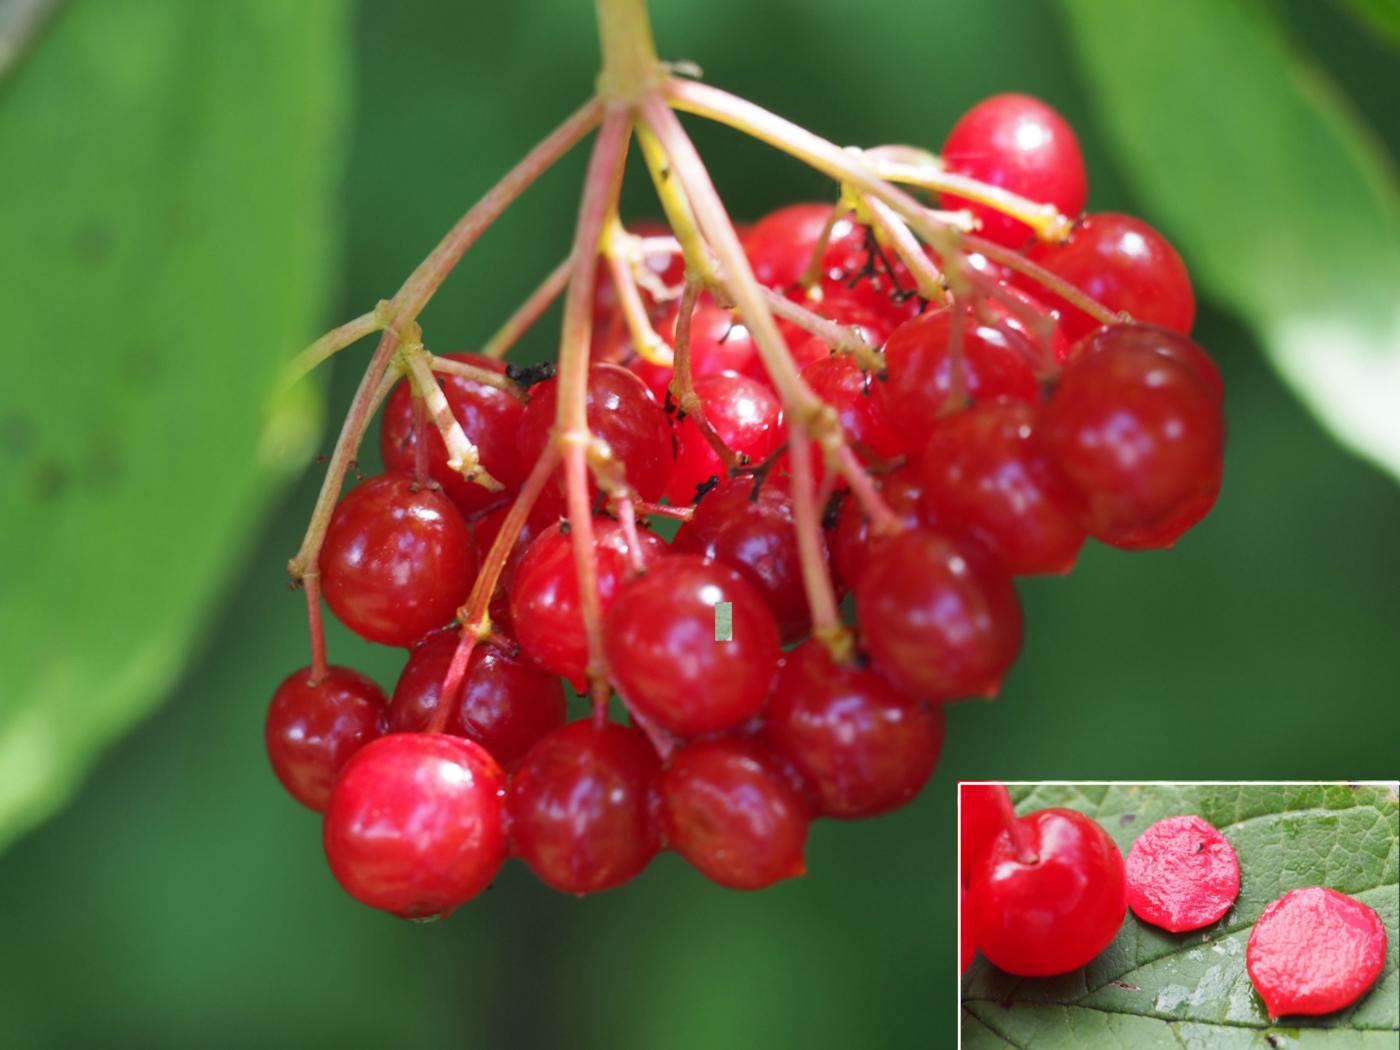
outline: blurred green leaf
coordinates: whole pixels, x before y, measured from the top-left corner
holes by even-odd
[[[1381,37],[1387,40],[1393,45],[1400,45],[1400,0],[1342,0],[1355,18]]]
[[[1304,1050],[1394,1047],[1400,1019],[1397,931],[1400,810],[1393,788],[1365,786],[1132,786],[1011,788],[1018,813],[1055,806],[1074,808],[1099,820],[1125,853],[1141,830],[1162,818],[1195,813],[1218,828],[1236,849],[1241,867],[1241,890],[1235,905],[1216,925],[1175,935],[1138,920],[1131,912],[1113,943],[1089,965],[1073,973],[1043,980],[1008,976],[979,956],[963,981],[965,1050],[1014,1045],[1153,1048],[1290,1046]],[[1245,968],[1245,948],[1251,929],[1266,905],[1294,888],[1321,884],[1351,895],[1379,911],[1388,932],[1387,962],[1374,988],[1351,1008],[1319,1018],[1288,1018],[1272,1026]]]
[[[1147,0],[1129,5],[1063,0],[1070,28],[1097,104],[1128,172],[1183,253],[1205,294],[1230,306],[1255,328],[1276,367],[1315,414],[1343,443],[1400,475],[1400,194],[1388,158],[1326,80],[1287,40],[1266,6],[1241,0]]]
[[[112,0],[69,7],[0,93],[0,314],[5,320],[8,368],[0,394],[0,511],[4,549],[0,584],[0,846],[67,798],[100,748],[155,704],[198,643],[204,614],[224,587],[279,479],[303,464],[319,424],[319,399],[310,390],[274,395],[277,367],[314,329],[327,288],[348,43],[346,11],[338,0],[197,4],[176,0]]]

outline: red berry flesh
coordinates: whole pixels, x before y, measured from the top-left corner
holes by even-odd
[[[948,171],[993,185],[1037,202],[1053,204],[1060,212],[1073,217],[1081,211],[1087,198],[1087,179],[1078,141],[1066,121],[1053,109],[1037,99],[1020,94],[1002,94],[985,99],[962,116],[947,136],[941,155]],[[1032,234],[1031,228],[990,207],[944,193],[941,204],[948,209],[969,208],[982,223],[981,235],[1011,248],[1023,244]]]
[[[378,685],[365,675],[345,667],[330,667],[320,682],[311,682],[311,668],[303,668],[288,676],[275,691],[265,722],[265,744],[275,775],[293,798],[316,812],[324,811],[337,774],[358,749],[384,732],[386,700]]]
[[[590,718],[567,724],[538,741],[511,777],[508,801],[513,847],[541,880],[561,891],[580,894],[602,891],[625,883],[643,870],[660,848],[660,830],[652,812],[650,793],[660,770],[659,759],[639,730],[609,722],[598,727]]]
[[[661,779],[662,811],[668,840],[673,848],[704,875],[719,884],[738,889],[760,889],[782,879],[805,874],[803,854],[810,816],[806,803],[757,742],[721,739],[694,743],[678,752]]]
[[[1020,606],[1009,576],[993,557],[974,544],[957,542],[928,529],[910,529],[875,549],[854,593],[864,644],[878,669],[905,693],[935,700],[980,695],[993,696],[1021,646],[1022,622]]]
[[[632,707],[671,731],[685,736],[738,726],[759,712],[773,683],[780,654],[777,627],[759,592],[732,568],[691,555],[675,553],[629,584],[608,613],[605,625],[606,651],[619,690]],[[716,641],[716,605],[730,603],[731,639]]]
[[[801,373],[803,379],[818,397],[834,408],[846,436],[866,458],[892,458],[905,450],[908,438],[895,430],[887,420],[883,403],[875,397],[872,388],[876,381],[871,374],[861,369],[849,355],[829,355],[806,366]]]
[[[693,386],[702,405],[705,419],[733,453],[746,455],[750,462],[763,462],[784,440],[782,404],[771,390],[754,379],[734,373],[725,372],[695,378]],[[672,504],[683,505],[694,502],[697,486],[714,476],[724,477],[725,469],[719,457],[690,416],[677,422],[675,432],[678,448],[674,469],[666,495]]]
[[[1027,977],[1062,975],[1085,965],[1107,947],[1122,926],[1127,907],[1124,862],[1117,846],[1098,822],[1070,809],[1048,809],[1031,813],[1017,822],[1030,856],[1021,856],[1010,830],[1000,833],[971,875],[968,894],[980,950],[992,963],[1010,974]]]
[[[1007,789],[1001,784],[965,784],[959,784],[959,828],[961,859],[961,880],[964,885],[968,883],[972,872],[997,836],[1015,818],[1014,809]]]
[[[786,655],[764,722],[773,748],[790,760],[819,797],[822,814],[840,818],[864,818],[893,810],[912,800],[926,783],[938,759],[944,736],[943,708],[899,694],[872,670],[835,663],[824,644],[813,638]]]
[[[1219,831],[1197,816],[1182,816],[1161,820],[1146,828],[1136,839],[1127,856],[1128,904],[1139,919],[1173,932],[1195,930],[1214,923],[1227,913],[1239,893],[1240,867],[1232,846]]]
[[[345,497],[333,512],[319,558],[322,590],[329,607],[341,622],[365,639],[386,645],[409,646],[431,630],[450,621],[469,593],[477,571],[477,555],[468,526],[453,503],[441,493],[418,485],[406,475],[386,474],[362,482]]]
[[[848,590],[854,590],[873,550],[885,540],[871,538],[869,522],[856,498],[848,493],[843,498],[830,539],[832,565],[838,582]],[[916,464],[907,464],[892,471],[881,480],[879,487],[881,497],[908,530],[927,523],[923,508],[923,493],[922,472]]]
[[[323,842],[331,870],[344,889],[362,903],[408,919],[444,915],[482,891],[492,881],[507,855],[504,808],[505,775],[492,757],[476,742],[447,734],[393,733],[371,742],[354,755],[335,784],[325,816]]]

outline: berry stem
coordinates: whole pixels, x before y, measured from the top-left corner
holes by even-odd
[[[863,370],[880,371],[885,366],[881,351],[862,337],[854,326],[845,326],[822,316],[766,286],[760,286],[765,300],[774,315],[795,325],[808,333],[816,336],[836,353],[850,355]]]
[[[631,103],[665,77],[665,70],[657,57],[647,7],[647,0],[596,0],[596,10],[602,54],[602,69],[598,78],[598,94],[608,102]]]
[[[682,521],[689,521],[694,515],[694,506],[672,506],[668,504],[661,504],[638,500],[632,500],[635,511],[645,516],[653,516],[666,517]]]
[[[714,294],[722,294],[722,284],[716,271],[708,248],[700,232],[689,202],[674,178],[664,149],[650,128],[644,122],[637,125],[636,132],[638,141],[651,178],[669,225],[674,233],[686,263],[687,270],[694,274],[699,283]]]
[[[949,194],[990,207],[1031,227],[1041,240],[1061,242],[1068,239],[1073,222],[1052,205],[1035,202],[996,186],[969,177],[948,172],[935,164],[888,159],[877,154],[872,157],[874,174],[885,181],[910,185],[944,194]]]
[[[477,447],[467,437],[449,404],[428,363],[431,358],[420,343],[414,342],[401,348],[400,353],[415,395],[423,401],[426,411],[439,431],[447,451],[448,466],[466,479],[490,491],[502,491],[504,487],[480,464]]]
[[[518,400],[524,400],[524,395],[518,384],[506,375],[479,366],[445,357],[430,355],[428,362],[431,372],[437,374],[451,375],[468,379],[476,383],[500,389]]]
[[[1007,795],[1003,791],[996,794],[996,804],[1003,828],[1007,831],[1020,862],[1027,865],[1038,863],[1039,858],[1030,841],[1026,827],[1017,817]]]
[[[572,268],[572,258],[566,258],[553,270],[483,346],[480,352],[484,356],[494,359],[501,359],[547,310],[566,287]]]
[[[1058,296],[1103,324],[1112,324],[1127,319],[1103,305],[1066,280],[1033,262],[1017,252],[977,236],[968,234],[963,239],[966,247],[1037,282],[1050,292]]]
[[[692,420],[697,429],[719,458],[726,471],[744,465],[739,456],[733,451],[710,423],[704,413],[704,406],[694,388],[690,350],[690,338],[694,309],[701,289],[697,282],[688,278],[684,287],[678,309],[674,335],[674,365],[669,390],[679,412]]]
[[[628,236],[614,215],[607,224],[604,239],[604,252],[634,348],[643,359],[652,364],[667,365],[672,363],[672,352],[653,326],[633,273],[623,241]]]
[[[309,684],[315,686],[324,680],[328,672],[327,656],[321,605],[321,593],[319,581],[319,571],[311,571],[303,577],[302,584],[305,594],[311,654],[311,660]]]
[[[443,733],[459,693],[475,647],[479,639],[477,633],[463,628],[459,642],[455,650],[442,684],[439,694],[438,701],[426,728],[428,733]]]
[[[429,445],[426,439],[427,423],[427,412],[425,400],[414,390],[411,395],[412,425],[411,433],[414,439],[414,480],[420,486],[426,485],[429,478]]]
[[[891,536],[903,530],[904,524],[888,505],[854,452],[846,445],[838,451],[838,465],[840,474],[847,480],[848,486],[858,502],[863,513],[870,520],[872,533],[881,536]]]
[[[946,303],[947,295],[939,271],[925,253],[922,246],[904,221],[887,204],[864,195],[862,201],[878,231],[882,234],[908,268],[915,281],[918,293],[923,299],[939,303]]]
[[[807,264],[798,280],[799,288],[809,291],[817,285],[823,275],[823,263],[836,223],[851,210],[843,200],[832,207],[821,232],[813,246]]]
[[[852,654],[852,639],[841,621],[834,589],[821,548],[821,508],[818,504],[814,488],[810,441],[802,421],[794,419],[789,425],[789,456],[792,472],[792,490],[795,530],[804,587],[811,615],[813,636],[824,644],[837,662],[847,662]]]
[[[303,350],[284,369],[283,386],[294,385],[327,359],[371,333],[382,329],[386,321],[387,301],[381,301],[375,309],[329,331]]]

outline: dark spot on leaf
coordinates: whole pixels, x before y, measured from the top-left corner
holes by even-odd
[[[1109,983],[1113,986],[1124,990],[1133,991],[1141,991],[1141,987],[1135,984],[1119,980],[1115,980]]]
[[[35,442],[35,428],[32,419],[18,413],[9,413],[0,418],[0,447],[16,456],[23,456],[32,450]]]
[[[41,502],[45,502],[56,499],[61,496],[68,486],[70,479],[69,470],[64,464],[56,460],[45,460],[38,465],[34,472],[32,480],[32,489],[34,497]]]
[[[1133,823],[1136,819],[1136,814],[1132,813],[1126,813],[1119,817],[1120,826],[1126,826]]]
[[[88,267],[97,267],[103,264],[110,256],[113,243],[113,237],[110,230],[99,224],[89,222],[80,227],[73,236],[72,245],[76,258],[81,265]]]

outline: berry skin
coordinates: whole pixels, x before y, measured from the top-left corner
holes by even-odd
[[[1082,967],[1106,948],[1121,928],[1126,912],[1126,887],[1123,858],[1114,842],[1096,821],[1070,809],[1045,809],[1023,817],[1017,822],[1034,859],[1028,862],[1019,856],[1010,830],[1000,833],[973,872],[967,892],[980,949],[991,962],[1008,973],[1029,978],[1064,974]]]
[[[742,238],[742,244],[756,280],[777,291],[788,292],[796,286],[806,270],[813,251],[831,214],[832,205],[828,203],[799,203],[782,208],[768,214],[752,225]],[[845,220],[846,229],[839,220],[832,237],[847,233],[853,225]]]
[[[856,611],[865,646],[875,665],[898,688],[911,695],[938,701],[976,695],[993,696],[1019,649],[1022,632],[1021,612],[1016,593],[1005,570],[984,550],[972,543],[957,543],[930,529],[911,529],[889,540],[873,552],[855,590]]]
[[[362,903],[407,918],[423,918],[448,913],[486,888],[505,859],[504,774],[491,756],[476,742],[445,734],[393,733],[371,742],[354,755],[335,784],[325,816],[323,839],[330,870],[345,890]]]
[[[776,395],[767,387],[755,380],[736,373],[724,372],[699,377],[694,380],[694,389],[702,404],[705,418],[731,450],[747,456],[750,462],[762,462],[783,443],[782,406]],[[714,476],[724,476],[725,470],[719,457],[689,416],[676,423],[675,432],[678,448],[674,469],[666,495],[673,504],[685,505],[694,501],[697,486]]]
[[[836,580],[847,590],[854,590],[873,550],[885,541],[870,537],[869,522],[855,497],[848,494],[843,498],[830,538],[831,559]],[[908,530],[928,523],[923,507],[923,484],[918,464],[907,464],[890,472],[880,483],[881,497]]]
[[[1189,336],[1194,319],[1195,299],[1188,273],[1178,253],[1162,235],[1143,221],[1124,214],[1105,213],[1086,216],[1064,244],[1036,243],[1027,252],[1027,257],[1065,280],[1113,312],[1127,312],[1136,322],[1156,324]],[[1047,298],[1050,305],[1062,312],[1062,323],[1071,341],[1081,339],[1100,323],[1052,294],[1028,277],[1017,276],[1017,285]]]
[[[311,668],[303,668],[288,676],[275,691],[265,722],[265,744],[275,775],[293,798],[314,811],[324,812],[337,774],[355,752],[385,731],[386,699],[376,683],[363,674],[345,667],[330,667],[321,682],[311,684]]]
[[[450,621],[469,593],[477,571],[477,555],[468,526],[448,497],[398,474],[386,474],[368,479],[352,490],[334,510],[318,560],[324,597],[337,618],[364,639],[386,645],[409,646],[430,631]]]
[[[605,623],[606,652],[619,691],[633,708],[676,734],[693,735],[734,727],[757,715],[767,697],[777,669],[779,643],[776,625],[759,592],[732,568],[691,555],[675,553],[629,584],[609,611]],[[721,602],[731,603],[732,641],[715,640],[715,606]]]
[[[1246,969],[1271,1018],[1293,1015],[1321,1015],[1345,1008],[1358,1000],[1375,982],[1385,964],[1387,931],[1375,909],[1329,888],[1311,887],[1294,890],[1267,906],[1251,932],[1246,949]]]
[[[651,790],[660,771],[660,762],[644,736],[636,729],[613,723],[598,726],[589,718],[567,724],[538,741],[511,778],[508,803],[513,847],[541,880],[561,891],[581,894],[607,890],[628,881],[643,870],[660,848],[660,830],[652,810]]]
[[[959,830],[961,854],[961,880],[964,886],[968,883],[972,872],[997,836],[1015,818],[1014,809],[1007,789],[1001,784],[960,784]]]
[[[559,677],[543,672],[488,641],[474,646],[457,699],[444,731],[479,742],[507,771],[514,766],[538,739],[566,722],[566,699]],[[432,634],[412,651],[395,687],[389,712],[389,725],[392,732],[418,732],[427,730],[440,701],[443,682],[462,637],[458,628]]]
[[[873,394],[872,387],[877,382],[870,373],[863,371],[849,355],[829,355],[806,366],[800,375],[817,396],[835,409],[846,437],[868,458],[890,459],[905,450],[907,439],[893,429],[885,417],[884,405]]]
[[[1056,111],[1037,99],[1025,95],[1003,94],[984,99],[961,117],[947,136],[941,155],[948,171],[989,183],[1036,202],[1053,204],[1061,213],[1074,217],[1081,211],[1087,198],[1087,179],[1078,142],[1071,128]],[[1020,247],[1032,234],[1030,227],[987,206],[944,193],[941,206],[948,209],[969,208],[982,223],[981,236],[1009,247]]]
[[[788,758],[819,797],[822,815],[851,819],[877,815],[905,805],[922,789],[936,764],[944,737],[944,716],[941,707],[902,696],[871,670],[837,664],[821,642],[813,638],[786,655],[765,719],[767,735],[775,750]]]
[[[1239,893],[1240,869],[1236,853],[1222,834],[1198,816],[1180,816],[1157,821],[1139,835],[1129,852],[1126,863],[1129,905],[1138,918],[1172,932],[1195,930],[1214,923],[1226,914]]]
[[[707,297],[697,302],[691,320],[689,351],[692,379],[725,371],[746,372],[754,366],[756,355],[754,340],[743,323],[734,312],[724,309]],[[659,402],[663,402],[673,371],[672,367],[650,365],[643,362],[635,370],[641,375]],[[675,342],[674,335],[678,308],[673,308],[657,331],[673,347]]]
[[[469,440],[477,446],[481,465],[510,492],[518,488],[525,480],[529,465],[521,460],[516,447],[516,432],[524,411],[523,402],[504,390],[455,375],[438,374],[437,379],[453,413]],[[416,439],[413,424],[412,392],[407,379],[395,386],[384,407],[380,431],[380,449],[386,470],[410,476],[414,475]],[[484,489],[449,467],[446,448],[436,427],[429,421],[424,428],[429,432],[428,473],[465,516],[486,507],[499,499],[502,494]],[[476,354],[448,354],[446,358],[504,374],[504,364]]]
[[[961,972],[965,973],[970,967],[974,960],[977,948],[975,930],[970,912],[967,906],[967,897],[966,890],[960,885],[959,892],[960,897],[959,918],[960,946],[960,960]]]
[[[1161,327],[1118,324],[1095,331],[1077,348],[1042,416],[1040,432],[1046,451],[1067,479],[1085,495],[1089,533],[1109,545],[1121,542],[1143,547],[1142,536],[1149,533],[1156,545],[1167,545],[1209,509],[1211,491],[1217,487],[1223,455],[1224,423],[1220,405],[1208,381],[1182,358],[1157,348],[1186,338]]]
[[[663,819],[669,844],[694,867],[716,883],[736,889],[760,889],[782,879],[805,874],[803,854],[810,816],[807,804],[777,768],[763,747],[753,740],[719,739],[694,743],[676,753],[660,782]]]
[[[584,690],[587,665],[587,645],[578,586],[572,536],[561,524],[546,529],[530,543],[516,570],[510,602],[511,617],[522,652],[537,665],[570,681],[576,690]],[[623,584],[632,573],[625,537],[620,523],[600,517],[593,520],[598,592],[602,610],[605,614]],[[660,538],[639,524],[637,533],[644,565],[655,561],[666,553],[666,545]]]
[[[982,403],[932,422],[922,459],[923,507],[934,526],[965,530],[997,554],[1010,573],[1018,575],[1069,572],[1087,535],[1082,523],[1082,498],[1042,453],[1035,436],[1039,413],[1037,407],[1023,402],[1004,400]]]

